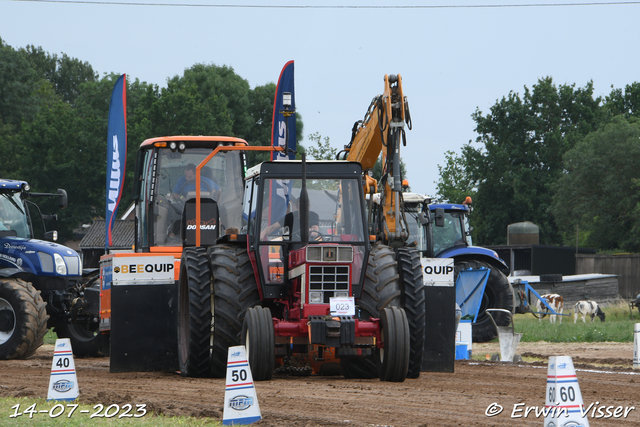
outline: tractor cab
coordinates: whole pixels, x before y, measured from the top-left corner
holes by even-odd
[[[241,151],[221,151],[214,154],[214,150],[222,146],[247,145],[243,140],[229,137],[199,137],[184,136],[176,137],[155,138],[144,141],[140,148],[137,159],[134,189],[134,200],[136,200],[136,216],[138,220],[136,230],[136,252],[149,252],[152,247],[175,247],[179,253],[184,245],[184,234],[181,229],[185,207],[196,198],[197,183],[200,187],[200,199],[211,205],[216,204],[220,223],[214,225],[212,217],[202,230],[215,231],[216,237],[229,227],[240,227],[243,187],[242,182],[244,159]],[[185,218],[187,228],[195,225],[194,218]],[[199,182],[195,177],[199,174]],[[206,158],[206,163],[201,165]]]
[[[265,298],[281,298],[288,294],[291,278],[300,278],[300,272],[304,273],[305,266],[309,268],[309,290],[301,304],[329,304],[331,297],[342,297],[359,296],[363,280],[363,263],[368,252],[368,237],[364,220],[360,165],[355,163],[319,162],[306,162],[306,179],[303,184],[301,162],[286,161],[282,162],[267,162],[251,168],[247,173],[245,191],[242,232],[248,234],[249,245]],[[329,314],[324,307],[322,314]]]
[[[30,188],[28,184],[23,181],[2,179],[0,182],[1,186],[0,191],[0,237],[14,237],[30,239],[34,237],[32,218],[26,205],[30,205],[36,210],[42,222],[41,226],[45,239],[51,241],[57,240],[57,232],[53,231],[47,232],[44,221],[46,219],[58,219],[55,215],[43,215],[38,205],[27,200],[30,197],[55,197],[59,198],[59,207],[64,209],[67,205],[67,196],[66,191],[59,189],[56,194],[42,193],[29,193]]]
[[[433,247],[428,249],[432,252],[433,256],[437,256],[442,252],[453,247],[464,247],[472,245],[469,223],[468,218],[469,211],[466,205],[452,204],[431,204],[429,210],[431,220],[436,226],[432,228],[433,238]]]
[[[14,181],[17,188],[11,191],[4,191],[0,193],[0,236],[12,236],[29,239],[32,238],[31,224],[29,219],[28,212],[21,197],[22,183]]]

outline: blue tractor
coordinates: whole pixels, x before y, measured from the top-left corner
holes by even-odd
[[[56,197],[62,209],[67,206],[67,193],[60,189],[56,194],[31,192],[28,183],[24,181],[0,179],[0,359],[25,358],[33,354],[43,342],[43,338],[49,328],[53,328],[59,338],[70,338],[75,355],[80,356],[101,355],[107,348],[99,331],[99,284],[96,272],[86,271],[83,276],[82,261],[75,250],[53,242],[57,239],[57,231],[46,231],[45,219],[57,219],[56,215],[43,215],[38,206],[28,199],[36,197]],[[41,222],[45,240],[34,239],[33,218]],[[38,215],[30,215],[30,209]]]
[[[413,193],[403,193],[404,209],[410,232],[408,244],[417,246],[423,257],[432,258],[454,258],[454,277],[456,281],[460,271],[472,269],[476,270],[484,268],[490,270],[477,316],[472,326],[473,342],[488,342],[497,336],[496,329],[490,318],[484,311],[488,308],[499,308],[514,312],[514,291],[508,280],[509,268],[495,251],[481,247],[473,246],[468,218],[471,211],[471,199],[467,198],[467,204],[435,204],[427,197]],[[498,326],[509,326],[509,320],[507,314],[500,313],[494,317]],[[461,305],[461,301],[456,301]]]

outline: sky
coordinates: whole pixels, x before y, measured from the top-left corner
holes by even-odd
[[[595,96],[607,96],[611,90],[639,81],[640,2],[545,0],[523,2],[500,0],[401,0],[391,1],[279,0],[264,2],[258,0],[220,1],[188,0],[98,0],[48,1],[0,0],[0,37],[11,47],[39,46],[51,54],[64,54],[89,63],[98,74],[126,73],[130,81],[137,79],[164,87],[169,79],[198,63],[230,66],[253,87],[276,81],[286,61],[295,60],[295,107],[303,118],[305,138],[300,143],[309,146],[308,134],[318,133],[340,151],[349,141],[354,122],[363,118],[372,99],[383,92],[384,74],[401,74],[414,128],[407,130],[407,145],[400,150],[412,191],[434,197],[439,176],[438,165],[445,165],[445,151],[460,152],[461,147],[478,136],[471,116],[478,108],[483,114],[511,91],[522,94],[541,78],[551,76],[557,85],[574,84],[578,88],[594,82]]]

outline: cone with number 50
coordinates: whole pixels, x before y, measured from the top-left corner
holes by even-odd
[[[235,346],[229,348],[228,353],[227,369],[223,418],[223,425],[242,424],[250,424],[261,419],[261,413],[249,364],[247,358],[245,346]]]

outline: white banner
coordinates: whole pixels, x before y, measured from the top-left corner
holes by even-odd
[[[114,257],[112,261],[112,272],[113,286],[137,284],[141,285],[148,284],[173,284],[175,281],[175,261],[173,256],[169,256],[119,257]]]
[[[454,258],[421,258],[421,261],[423,273],[423,281],[425,286],[454,286]]]

